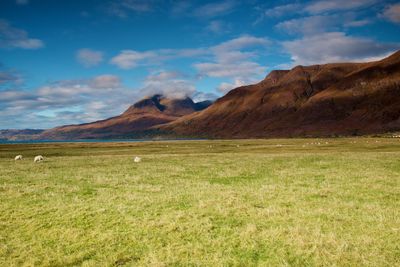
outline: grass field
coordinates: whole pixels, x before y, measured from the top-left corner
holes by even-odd
[[[14,145],[0,145],[0,266],[266,266],[400,266],[400,139],[380,138],[350,138],[346,139],[304,139],[115,143],[89,143]],[[45,162],[33,164],[33,157],[38,154],[45,156]],[[16,154],[22,154],[25,160],[13,162]],[[142,156],[142,163],[133,163],[133,156]]]

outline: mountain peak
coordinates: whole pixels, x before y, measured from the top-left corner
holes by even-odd
[[[131,106],[125,111],[123,115],[135,114],[140,113],[161,113],[169,115],[177,116],[181,116],[203,109],[207,107],[211,104],[211,101],[209,102],[194,103],[192,99],[188,97],[180,99],[181,98],[169,98],[159,94],[147,97],[137,102]]]
[[[44,139],[76,139],[99,138],[124,137],[140,136],[146,133],[152,126],[164,124],[175,120],[181,117],[206,108],[213,102],[206,101],[194,103],[192,99],[188,97],[182,99],[168,98],[159,94],[146,97],[133,104],[122,114],[118,116],[103,120],[84,124],[63,126],[45,131],[40,137]]]
[[[160,105],[160,100],[163,98],[162,95],[157,95],[159,94],[148,97],[147,97],[137,102],[130,107],[128,109],[126,112],[131,111],[142,111],[146,110],[149,111],[153,110],[154,111],[158,111],[163,112],[165,109],[165,105],[164,107],[161,103]]]

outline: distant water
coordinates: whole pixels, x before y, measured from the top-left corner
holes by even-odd
[[[0,144],[29,144],[50,143],[96,143],[98,142],[103,143],[124,142],[136,142],[157,141],[181,141],[198,140],[196,141],[207,140],[205,139],[166,139],[162,140],[146,139],[82,139],[78,140],[28,140],[14,141],[4,140],[0,140]]]

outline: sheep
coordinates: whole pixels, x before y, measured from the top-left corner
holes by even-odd
[[[44,160],[43,156],[39,155],[37,156],[35,156],[34,160],[35,164],[37,162],[43,161]]]
[[[141,158],[137,156],[134,158],[134,162],[137,163],[141,162]]]
[[[22,160],[23,156],[22,158],[22,155],[18,155],[15,157],[15,161],[20,160]]]

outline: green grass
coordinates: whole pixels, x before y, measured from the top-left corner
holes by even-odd
[[[0,145],[0,266],[258,266],[400,266],[400,140],[385,138],[355,138],[351,139],[300,139],[123,143]],[[45,156],[45,162],[34,164],[33,157],[39,153]],[[18,154],[24,155],[24,160],[16,162],[12,159]],[[133,156],[142,156],[142,163],[133,163]]]

